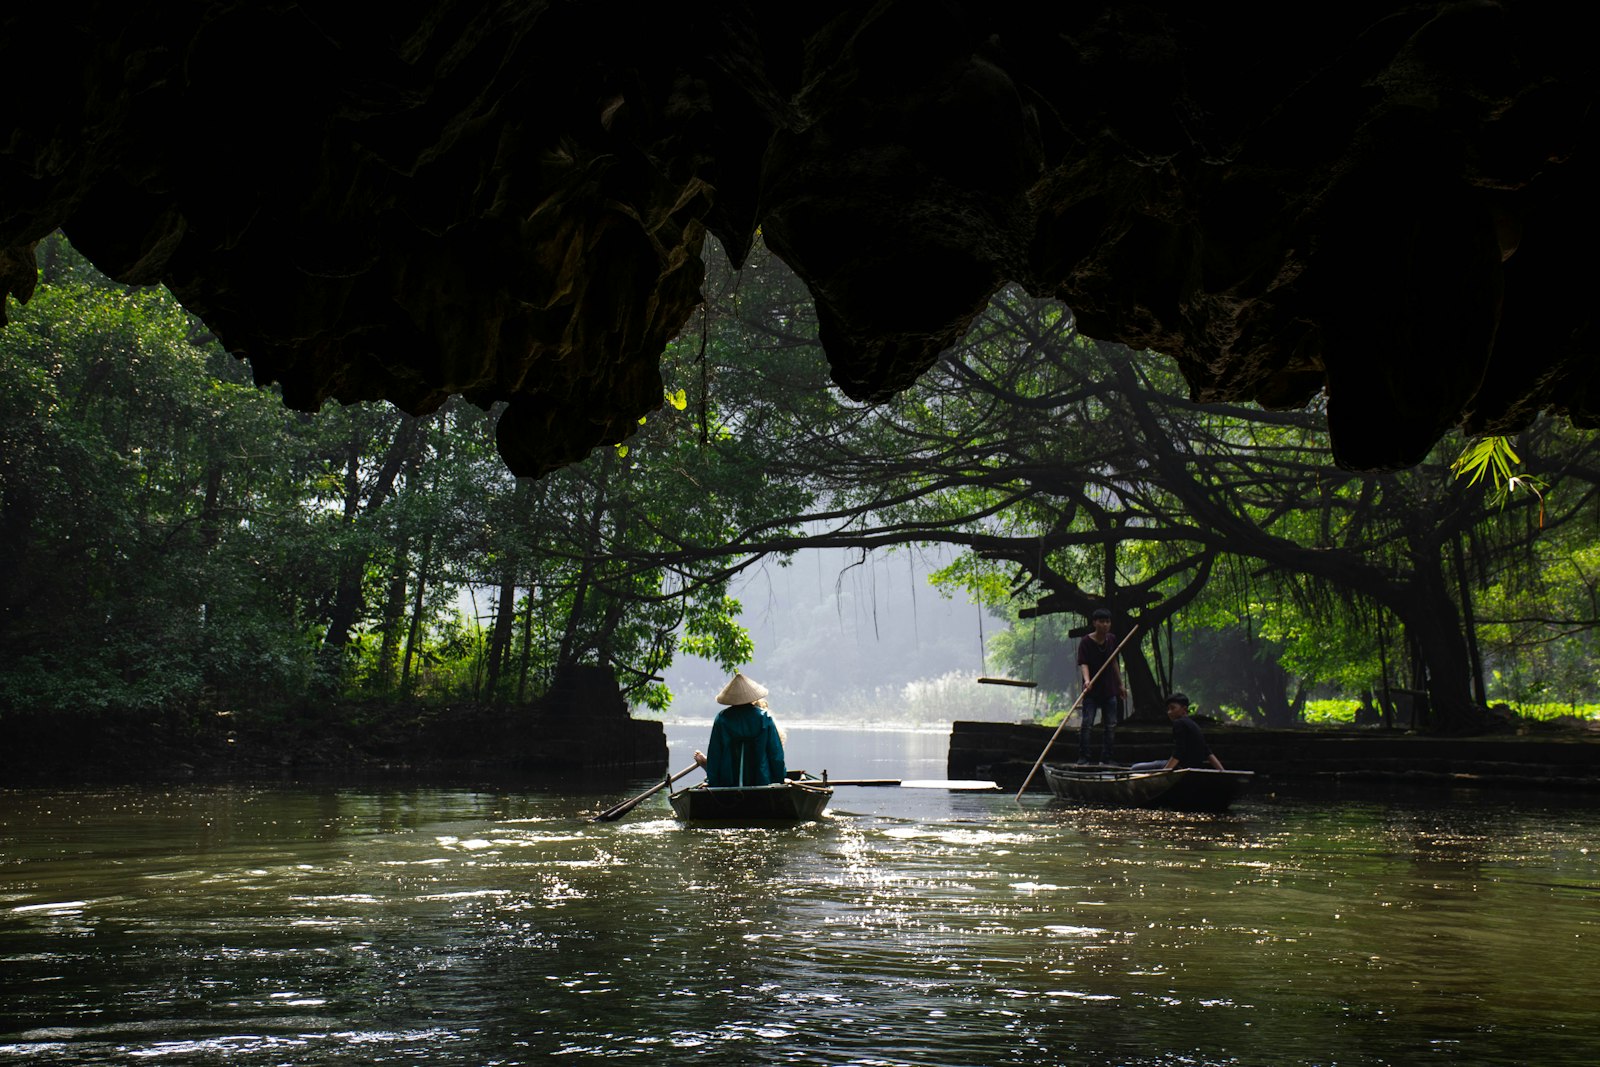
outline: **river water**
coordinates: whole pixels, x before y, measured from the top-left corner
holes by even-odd
[[[1182,1064],[1584,1064],[1600,1063],[1600,827],[1592,800],[1491,793],[1291,796],[1264,788],[1224,817],[1085,810],[1038,798],[922,789],[840,788],[823,823],[770,830],[680,826],[659,795],[614,824],[585,818],[646,786],[641,781],[607,790],[225,787],[0,791],[0,1062],[67,1063],[492,1065],[617,1060],[643,1063],[933,1065]],[[789,729],[790,764],[843,777],[943,778],[945,734]],[[674,769],[686,765],[704,726],[670,727]]]

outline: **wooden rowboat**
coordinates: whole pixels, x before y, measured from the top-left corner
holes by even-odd
[[[1044,770],[1051,791],[1058,797],[1108,806],[1154,808],[1201,812],[1223,812],[1248,788],[1255,772],[1206,768],[1181,768],[1136,773],[1124,767],[1052,765],[1046,764]]]
[[[820,818],[834,790],[824,782],[791,780],[769,785],[737,787],[713,787],[702,784],[671,794],[669,800],[677,817],[684,820],[753,823],[811,821]]]

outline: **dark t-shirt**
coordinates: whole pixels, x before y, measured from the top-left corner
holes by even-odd
[[[1104,644],[1097,643],[1090,634],[1080,639],[1076,661],[1078,665],[1088,665],[1089,677],[1094,678],[1119,644],[1115,634],[1108,633]],[[1113,666],[1101,673],[1089,693],[1090,698],[1104,699],[1115,696],[1117,692],[1117,668]]]
[[[1209,766],[1210,750],[1199,725],[1190,718],[1184,717],[1173,722],[1174,754],[1180,767],[1202,767]]]

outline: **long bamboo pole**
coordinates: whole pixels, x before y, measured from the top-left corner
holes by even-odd
[[[1139,631],[1139,626],[1135,623],[1126,635],[1099,669],[1092,677],[1069,709],[1043,749],[1015,797],[1015,801],[1020,805],[1022,797],[1055,741],[1068,722],[1072,713],[1079,705],[1103,672],[1115,662],[1123,647]]]

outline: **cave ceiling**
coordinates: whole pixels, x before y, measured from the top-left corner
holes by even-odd
[[[1067,303],[1086,335],[1162,352],[1179,364],[1196,398],[1297,408],[1323,391],[1337,459],[1354,469],[1410,465],[1450,428],[1507,433],[1547,410],[1588,428],[1600,421],[1595,354],[1595,62],[1582,5],[1539,3],[1239,3],[803,2],[606,5],[589,2],[326,4],[125,2],[116,4],[13,4],[0,17],[9,135],[0,149],[0,296],[26,300],[35,281],[34,243],[58,228],[107,275],[129,283],[164,283],[294,408],[380,398],[420,414],[458,393],[483,406],[505,400],[498,445],[514,472],[539,474],[620,438],[661,401],[659,353],[698,305],[708,233],[738,262],[757,232],[811,289],[835,381],[854,399],[879,400],[910,384],[1006,282]]]

